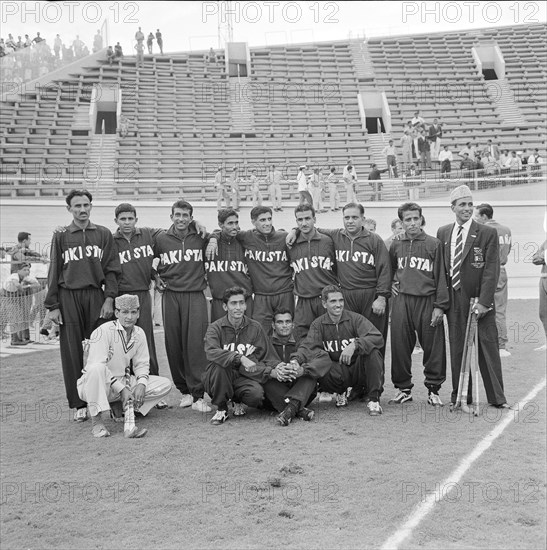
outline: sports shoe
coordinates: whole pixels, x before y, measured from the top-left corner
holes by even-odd
[[[315,414],[314,410],[303,407],[297,412],[296,416],[301,419],[305,421],[309,421],[313,420]]]
[[[438,394],[430,392],[428,398],[428,404],[432,405],[433,406],[443,406],[443,404]]]
[[[348,401],[349,402],[362,399],[365,395],[365,388],[362,386],[358,386],[354,387],[351,387],[346,390],[346,393]]]
[[[160,400],[155,406],[155,408],[161,410],[166,409],[169,407],[168,403],[164,400]]]
[[[367,407],[369,411],[369,415],[372,416],[377,416],[382,414],[382,409],[378,401],[370,401],[367,403]]]
[[[508,357],[512,355],[511,353],[504,348],[500,348],[499,351],[499,355],[501,358],[506,357]]]
[[[282,412],[276,417],[276,421],[279,425],[284,426],[288,426],[296,415],[296,411],[294,405],[288,404]]]
[[[189,407],[193,405],[193,399],[192,395],[188,394],[182,394],[182,397],[179,406],[180,407],[184,408]]]
[[[74,414],[74,421],[79,422],[83,422],[87,420],[88,420],[87,410],[87,406],[83,408],[77,409],[75,413]]]
[[[210,421],[211,425],[219,425],[224,423],[229,418],[226,410],[217,410],[217,411]]]
[[[243,403],[238,403],[234,402],[233,407],[233,415],[237,417],[245,416],[246,412],[246,411],[245,407]]]
[[[331,394],[327,392],[319,392],[318,397],[319,404],[320,403],[324,403],[331,402],[332,400],[332,394]]]
[[[193,402],[192,405],[192,410],[193,410],[204,413],[210,412],[212,410],[210,406],[202,399],[204,398],[199,398],[199,399]]]
[[[388,402],[391,404],[401,404],[407,402],[409,402],[413,400],[410,390],[406,391],[400,390],[398,394],[395,396],[396,397]]]
[[[340,394],[336,394],[336,407],[347,407],[348,405],[348,401],[347,397],[346,392]]]
[[[124,438],[141,438],[145,436],[148,430],[145,428],[139,428],[135,425],[131,430],[125,431],[124,432]]]

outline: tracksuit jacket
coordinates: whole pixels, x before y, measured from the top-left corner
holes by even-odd
[[[338,323],[333,322],[327,312],[312,322],[307,336],[294,356],[300,362],[304,362],[315,355],[326,352],[330,362],[339,362],[340,356],[345,347],[354,341],[357,355],[369,355],[373,349],[381,350],[384,344],[383,338],[380,332],[363,316],[344,309]],[[328,372],[328,367],[326,372],[322,376]]]
[[[412,240],[404,233],[393,240],[389,252],[395,281],[399,281],[399,293],[417,296],[426,296],[435,295],[433,306],[444,311],[448,310],[449,304],[449,296],[445,272],[442,243],[436,238],[429,235],[422,231],[417,237]]]
[[[320,296],[323,288],[328,285],[338,286],[338,282],[334,272],[335,264],[335,258],[334,245],[332,239],[314,229],[312,236],[309,241],[300,233],[293,246],[289,251],[290,264],[294,272],[295,295],[304,298],[314,298]]]
[[[136,228],[134,233],[128,241],[118,229],[113,235],[117,249],[122,270],[118,283],[119,294],[123,294],[127,292],[148,291],[152,280],[154,253],[154,248],[155,237],[164,231],[160,229],[145,228]]]
[[[157,235],[154,253],[160,260],[157,270],[159,275],[166,284],[168,290],[179,292],[197,292],[202,291],[206,288],[204,255],[204,240],[196,231],[195,227],[190,225],[187,235],[182,239],[176,235],[173,224],[168,230]]]
[[[117,279],[121,272],[120,264],[111,231],[107,228],[90,222],[83,231],[73,221],[64,232],[58,232],[54,233],[51,246],[51,262],[48,275],[48,291],[44,304],[47,309],[54,310],[59,308],[59,286],[71,290],[77,290],[93,288],[100,290],[104,284],[104,293],[105,297],[115,298],[118,294],[118,286]]]
[[[234,328],[227,315],[209,325],[205,338],[205,353],[208,361],[216,364],[223,368],[231,368],[238,369],[241,375],[263,384],[270,378],[270,372],[279,362],[276,353],[264,332],[260,323],[244,316],[242,323],[238,329]],[[257,364],[258,370],[252,373],[246,371],[240,364],[240,356],[245,356]]]
[[[239,241],[235,238],[230,240],[223,234],[216,233],[218,250],[217,255],[213,261],[205,260],[205,268],[207,273],[207,277],[213,298],[222,300],[225,289],[234,286],[239,286],[243,288],[248,292],[249,296],[252,294],[252,286],[250,278],[244,250]]]
[[[389,255],[384,242],[378,235],[369,231],[364,226],[356,237],[351,238],[345,229],[318,229],[318,231],[331,237],[334,243],[336,258],[336,267],[340,285],[344,290],[367,289],[376,289],[377,296],[383,296],[388,299],[391,294],[391,273]]]
[[[275,332],[272,336],[272,344],[275,351],[278,357],[281,362],[290,363],[291,355],[296,352],[296,342],[293,336],[290,336],[288,342],[282,342]]]
[[[237,238],[244,248],[248,267],[255,294],[270,295],[277,295],[293,291],[292,271],[289,262],[288,251],[285,240],[287,232],[274,230],[267,236],[254,229],[239,232]]]

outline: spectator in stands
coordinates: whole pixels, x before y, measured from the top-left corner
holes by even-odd
[[[70,63],[74,58],[74,54],[72,48],[73,47],[68,47],[68,48],[63,45],[62,44],[63,58],[63,62],[66,62]]]
[[[31,263],[25,262],[18,265],[17,271],[11,274],[3,284],[3,289],[8,300],[6,304],[9,316],[8,321],[10,325],[11,333],[11,346],[22,346],[31,343],[29,325],[32,300],[29,295],[40,291],[40,284],[36,279],[30,276]]]
[[[276,166],[272,164],[268,176],[268,189],[274,212],[275,211],[283,211],[282,206],[281,181],[282,175],[280,171],[276,169]]]
[[[480,155],[476,154],[473,164],[473,168],[477,173],[478,177],[479,176],[483,175],[484,167],[484,163],[483,163]]]
[[[4,57],[6,55],[6,51],[5,44],[3,39],[0,39],[0,57]]]
[[[93,53],[95,53],[99,51],[103,48],[103,40],[100,29],[99,31],[98,29],[97,32],[95,36],[94,35],[93,49]]]
[[[463,172],[463,177],[468,178],[472,178],[473,176],[474,163],[469,156],[468,152],[464,152],[463,155],[463,159],[460,164],[460,168]]]
[[[408,174],[409,169],[412,162],[412,138],[410,134],[410,130],[405,128],[404,132],[400,140],[400,144],[402,151],[402,169]]]
[[[24,46],[24,44],[21,37],[22,36],[18,36],[18,40],[16,44],[16,49],[19,50],[23,48]]]
[[[11,33],[9,33],[5,43],[6,47],[12,49],[14,52],[16,48],[16,46],[15,41]]]
[[[129,122],[128,118],[124,115],[120,115],[120,120],[119,129],[120,137],[125,137],[128,135],[129,131]]]
[[[421,128],[425,128],[425,123],[424,119],[420,116],[419,111],[416,111],[412,120],[411,121],[412,126],[417,129],[421,127]]]
[[[224,200],[226,204],[226,208],[231,209],[231,202],[230,193],[226,189],[224,178],[222,172],[222,166],[219,166],[216,173],[215,178],[215,188],[217,195],[217,210],[220,210],[222,206],[222,201]]]
[[[483,155],[485,155],[487,151],[488,152],[492,158],[493,160],[498,161],[500,157],[500,151],[498,145],[494,144],[491,138],[487,140],[487,145],[483,151]]]
[[[528,157],[527,150],[525,149],[521,152],[517,152],[518,155],[521,161],[522,170],[527,173]]]
[[[367,230],[373,233],[376,233],[377,221],[371,218],[365,218],[363,225]]]
[[[467,142],[464,148],[458,153],[459,155],[462,159],[464,158],[464,154],[467,153],[468,157],[468,158],[473,159],[475,156],[475,149],[472,145],[471,142]]]
[[[137,52],[136,61],[136,65],[137,67],[142,66],[144,66],[144,45],[142,41],[138,41],[136,45],[133,47],[135,48]]]
[[[56,58],[60,60],[60,53],[62,45],[62,41],[59,34],[57,34],[55,39],[54,40],[54,53]]]
[[[343,177],[346,189],[346,203],[351,203],[358,202],[356,192],[357,178],[353,171],[353,166],[349,165],[347,167],[347,175]]]
[[[321,190],[322,192],[319,170],[318,168],[315,168],[312,174],[309,179],[309,190],[311,194],[313,202],[313,207],[317,213],[325,211],[322,208],[322,201]]]
[[[538,149],[536,148],[533,153],[528,158],[528,163],[531,167],[531,175],[538,175],[541,170],[540,165],[543,164],[543,159],[540,155]]]
[[[138,42],[144,42],[145,36],[141,29],[141,27],[139,27],[138,30],[135,35],[135,40]]]
[[[521,160],[518,156],[516,151],[511,151],[511,154],[507,160],[505,164],[505,168],[507,168],[512,171],[516,171],[521,170],[522,166]]]
[[[413,159],[418,160],[420,159],[419,146],[418,142],[419,136],[419,131],[418,127],[412,127],[411,132],[410,130],[410,135],[412,142],[413,152],[413,156],[412,154]]]
[[[389,144],[382,150],[382,154],[386,156],[386,163],[391,175],[396,178],[398,177],[396,158],[396,151],[393,140],[389,140]]]
[[[230,191],[232,194],[234,204],[234,208],[238,213],[240,210],[240,184],[237,166],[234,166],[231,173],[229,183]]]
[[[251,173],[249,178],[250,192],[252,204],[253,207],[258,206],[262,206],[262,202],[263,198],[260,189],[260,184],[259,180],[257,176],[257,170],[252,168]]]
[[[452,152],[448,150],[448,145],[444,145],[443,150],[439,154],[438,159],[441,164],[441,176],[448,178],[450,177],[451,168],[451,164],[453,160]]]
[[[370,199],[372,201],[381,200],[382,183],[377,180],[381,180],[381,174],[389,170],[388,168],[382,170],[378,169],[377,165],[374,162],[371,166],[371,170],[368,176],[369,183],[373,189],[373,193]]]
[[[338,211],[340,208],[340,194],[338,188],[338,184],[339,178],[335,174],[336,170],[335,166],[330,168],[330,173],[327,179],[330,203],[330,211]]]
[[[402,221],[398,218],[394,218],[391,223],[391,228],[392,234],[384,241],[387,249],[389,251],[393,239],[399,235],[404,232]]]
[[[112,48],[112,46],[108,46],[107,52],[106,52],[108,63],[109,61],[109,65],[112,65],[115,55],[114,51]]]
[[[82,52],[84,44],[83,43],[79,38],[79,35],[77,35],[75,40],[73,42],[72,46],[74,50],[75,57],[77,58],[81,58],[82,56]]]
[[[297,187],[299,195],[299,204],[306,204],[313,205],[313,200],[311,195],[309,191],[308,180],[306,173],[307,165],[301,165],[298,172],[297,179]]]
[[[207,59],[207,61],[211,63],[215,63],[216,65],[217,57],[216,59],[216,54],[213,48],[211,46]]]
[[[358,175],[355,167],[351,158],[349,159],[348,159],[347,163],[343,170],[342,177],[343,179],[347,177],[348,175],[348,168],[352,166],[352,173],[355,177],[357,180],[358,176]]]
[[[120,60],[123,58],[123,52],[122,47],[119,42],[117,42],[114,48],[115,53],[115,57]]]
[[[500,167],[498,163],[494,159],[491,155],[489,151],[486,150],[485,155],[483,159],[484,169],[485,175],[496,175],[500,173]]]
[[[147,38],[147,43],[148,53],[151,54],[153,53],[153,48],[154,34],[151,32],[150,32]]]
[[[156,38],[157,44],[160,49],[160,54],[163,55],[163,41],[162,34],[159,29],[157,29],[156,34]]]
[[[429,130],[429,139],[431,144],[432,152],[431,150],[433,160],[437,160],[440,152],[442,133],[442,126],[438,123],[438,119],[435,118],[432,125],[430,125]]]
[[[419,150],[422,169],[424,171],[432,168],[431,159],[431,147],[430,142],[423,128],[420,128],[419,132],[418,143],[418,148]]]
[[[11,255],[11,273],[14,273],[18,271],[23,263],[33,262],[47,262],[47,258],[41,254],[31,249],[31,234],[27,232],[19,232],[17,239],[19,243],[9,250],[9,254]]]
[[[45,40],[40,36],[40,32],[37,32],[37,36],[31,41],[34,42],[37,44],[39,44],[41,42]]]
[[[32,41],[30,39],[28,34],[25,34],[25,38],[24,45],[25,48],[30,47],[32,45]]]

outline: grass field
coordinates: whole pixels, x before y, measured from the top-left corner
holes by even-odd
[[[112,437],[100,440],[92,438],[90,423],[75,424],[66,405],[58,350],[3,359],[0,372],[1,394],[1,547],[75,549],[104,548],[379,548],[431,494],[435,497],[432,508],[400,544],[405,548],[544,548],[546,543],[545,516],[546,405],[544,388],[521,410],[504,412],[489,407],[477,418],[427,406],[419,355],[414,355],[415,401],[400,407],[386,403],[395,393],[390,381],[388,354],[382,417],[368,417],[364,403],[352,402],[346,410],[337,410],[333,404],[312,404],[318,413],[313,423],[296,422],[285,428],[278,427],[269,413],[249,409],[248,415],[214,428],[208,422],[211,416],[176,407],[180,396],[176,389],[167,397],[172,409],[152,412],[138,422],[150,430],[142,440],[124,440],[121,425],[111,423]],[[509,336],[512,356],[503,360],[506,394],[510,403],[520,402],[545,376],[545,355],[532,350],[544,342],[537,314],[537,300],[513,300],[508,307]],[[456,483],[446,483],[460,462],[510,414],[510,423]],[[161,375],[169,375],[162,336],[157,335]],[[450,390],[448,382],[441,391],[442,400],[448,401]]]

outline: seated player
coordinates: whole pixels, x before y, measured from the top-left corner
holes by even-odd
[[[330,360],[324,352],[319,354],[308,363],[308,358],[312,359],[313,355],[305,352],[297,353],[295,340],[293,332],[295,326],[289,309],[275,311],[273,324],[272,344],[280,361],[270,374],[270,379],[264,385],[265,394],[272,405],[280,413],[275,420],[282,426],[288,426],[295,416],[310,422],[314,416],[314,411],[305,407],[315,398],[317,380],[321,375],[325,374],[330,367]]]
[[[367,392],[366,397],[369,414],[375,416],[382,414],[379,399],[383,391],[384,375],[384,361],[381,352],[384,342],[381,333],[363,316],[345,309],[343,293],[335,286],[326,286],[322,292],[322,302],[327,312],[313,322],[307,336],[294,358],[300,363],[305,358],[301,356],[301,349],[307,350],[305,359],[310,360],[310,355],[322,350],[326,351],[331,361],[330,370],[319,379],[319,392],[338,393],[337,406],[347,406],[346,390],[350,387],[365,387]]]
[[[204,390],[210,395],[212,404],[217,406],[217,411],[211,420],[212,425],[222,425],[228,418],[228,402],[232,401],[234,405],[233,416],[242,416],[246,413],[244,405],[262,409],[264,397],[263,385],[269,378],[272,370],[278,362],[273,349],[260,323],[245,316],[247,292],[241,287],[231,287],[225,290],[223,298],[223,307],[227,314],[208,326],[205,338],[205,353],[209,363],[203,377]]]
[[[78,394],[83,401],[87,402],[90,416],[92,420],[92,433],[94,437],[106,437],[110,435],[104,424],[101,412],[111,410],[111,404],[120,401],[124,410],[131,400],[135,410],[144,416],[171,391],[172,382],[164,377],[149,375],[149,354],[145,332],[135,324],[139,316],[139,301],[137,296],[125,294],[115,299],[115,320],[107,322],[94,330],[86,344],[89,344],[89,355],[81,377],[77,382]],[[137,428],[127,437],[136,438],[142,437],[147,430]],[[131,365],[134,374],[130,374]]]

